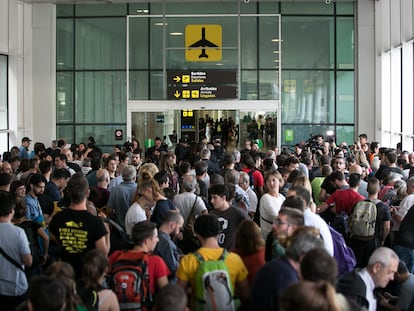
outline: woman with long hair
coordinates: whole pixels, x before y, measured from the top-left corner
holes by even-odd
[[[169,180],[169,187],[173,189],[176,194],[180,193],[179,192],[179,176],[177,172],[175,171],[176,161],[176,157],[174,153],[175,152],[169,151],[168,152],[162,155],[161,158],[159,170],[165,170],[167,173]]]
[[[116,311],[120,310],[118,301],[116,296],[112,290],[103,287],[105,277],[109,270],[109,265],[107,257],[100,251],[95,249],[88,252],[85,256],[82,271],[82,281],[78,285],[78,292],[82,299],[83,293],[87,293],[92,291],[97,293],[98,297],[97,302],[99,311]],[[85,305],[86,301],[84,301]]]
[[[267,235],[272,232],[272,228],[273,222],[275,218],[278,214],[283,202],[284,202],[285,198],[282,194],[279,193],[280,188],[283,186],[283,179],[280,173],[276,170],[271,170],[266,172],[265,177],[265,185],[266,193],[261,197],[259,205],[260,219],[260,226],[262,230],[262,237],[266,240]]]
[[[265,242],[261,234],[261,230],[257,224],[251,220],[245,220],[240,223],[236,236],[235,248],[233,251],[239,254],[249,273],[248,278],[249,283],[251,286],[254,276],[261,266],[265,264]]]
[[[76,293],[75,273],[73,267],[69,263],[62,261],[57,261],[53,263],[46,269],[45,274],[50,277],[57,280],[65,286],[66,290],[66,311],[86,311],[87,309],[83,304],[81,299]]]

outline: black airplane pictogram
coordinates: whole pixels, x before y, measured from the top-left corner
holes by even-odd
[[[202,51],[200,55],[199,54],[199,58],[208,58],[208,56],[206,53],[206,49],[204,48],[209,47],[218,48],[218,46],[213,43],[205,38],[206,37],[205,32],[206,34],[205,27],[202,27],[201,32],[202,36],[201,40],[198,41],[189,46],[189,48],[197,48],[201,47],[202,49]]]

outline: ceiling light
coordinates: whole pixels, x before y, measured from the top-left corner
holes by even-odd
[[[173,36],[181,36],[184,34],[181,32],[171,32],[170,35]]]

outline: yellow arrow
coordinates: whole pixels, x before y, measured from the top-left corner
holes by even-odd
[[[176,76],[172,79],[176,82],[180,82],[181,78],[178,76]]]
[[[178,98],[179,98],[181,94],[180,95],[180,91],[179,93],[177,89],[174,94],[175,97]]]

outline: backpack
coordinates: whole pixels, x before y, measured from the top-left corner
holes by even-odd
[[[145,253],[140,254],[124,252],[112,266],[111,277],[112,286],[111,287],[117,297],[121,310],[150,310],[153,302],[153,298],[150,289],[150,283],[148,271],[148,263],[149,255]]]
[[[346,212],[340,212],[339,214],[335,215],[333,220],[330,224],[333,228],[341,234],[344,239],[348,239],[350,230],[349,227],[349,218]]]
[[[249,185],[252,190],[254,190],[254,182],[255,180],[253,174],[255,171],[254,167],[253,169],[252,169],[248,172],[249,180]]]
[[[355,238],[370,238],[374,236],[375,232],[375,228],[377,213],[377,208],[375,203],[369,200],[364,200],[356,203],[353,209],[352,213],[350,217],[350,224],[349,222],[351,236]]]
[[[338,264],[338,276],[340,276],[347,272],[352,271],[356,265],[356,259],[354,253],[350,247],[346,243],[343,237],[340,233],[330,226],[329,228],[332,238],[334,249],[334,257]]]
[[[219,259],[206,261],[204,259],[197,251],[193,253],[199,262],[199,266],[196,272],[195,279],[195,310],[200,311],[235,311],[235,306],[233,296],[234,292],[227,266],[226,267],[225,260],[228,254],[224,248],[223,253]]]

